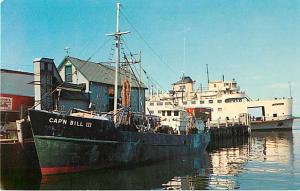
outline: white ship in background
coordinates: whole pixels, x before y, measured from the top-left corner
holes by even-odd
[[[173,84],[173,89],[167,93],[159,93],[153,94],[147,99],[146,104],[147,112],[151,114],[161,116],[164,109],[169,106],[174,105],[180,106],[186,109],[189,108],[204,108],[210,110],[211,120],[225,123],[229,120],[238,120],[241,115],[246,113],[250,114],[251,128],[253,130],[289,129],[292,129],[293,122],[292,107],[293,98],[278,98],[263,100],[253,100],[248,97],[245,92],[241,91],[235,80],[225,81],[223,76],[223,80],[213,81],[208,81],[208,88],[200,88],[196,90],[194,88],[194,82],[189,76],[183,76],[180,80]]]

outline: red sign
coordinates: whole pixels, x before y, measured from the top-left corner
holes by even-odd
[[[5,97],[0,97],[0,110],[3,111],[11,111],[12,109],[13,102],[13,98]]]

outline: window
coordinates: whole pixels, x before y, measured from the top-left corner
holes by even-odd
[[[163,105],[163,102],[157,102],[157,106],[159,106]]]
[[[179,116],[179,112],[178,111],[174,111],[174,116]]]
[[[65,66],[65,81],[68,82],[72,82],[72,65],[69,65]]]
[[[171,111],[167,111],[167,116],[171,116]]]
[[[277,113],[275,113],[274,112],[273,117],[277,117]]]
[[[154,103],[152,102],[150,102],[150,106],[154,106]]]
[[[204,100],[200,100],[200,104],[204,104],[205,103]]]
[[[162,116],[165,116],[165,111],[162,111]]]
[[[163,112],[159,110],[158,113],[159,114],[161,114]]]
[[[222,111],[222,108],[218,108],[218,111]]]
[[[213,103],[213,100],[209,100],[209,103]]]
[[[187,103],[187,101],[183,101],[183,105],[186,105]]]
[[[171,105],[171,102],[165,102],[165,105]]]
[[[185,90],[186,86],[185,88],[185,85],[181,85],[183,86],[180,86],[180,90]]]
[[[150,114],[154,114],[154,111],[152,110],[149,111]]]
[[[275,103],[273,104],[271,105],[273,106],[284,105],[284,103]]]
[[[214,87],[216,87],[216,84],[214,84]]]
[[[191,104],[196,104],[196,101],[191,101]]]
[[[221,103],[222,103],[222,100],[219,100],[216,102]]]

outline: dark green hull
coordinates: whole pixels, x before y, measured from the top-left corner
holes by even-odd
[[[201,135],[201,134],[176,137],[173,135],[156,135],[148,133],[137,133],[134,135],[129,135],[128,132],[123,132],[125,136],[130,136],[139,137],[138,141],[127,142],[107,141],[69,138],[57,137],[35,136],[35,142],[38,153],[42,174],[56,174],[61,173],[76,172],[91,169],[96,169],[127,165],[152,162],[167,159],[177,158],[178,156],[202,152],[206,147],[208,143],[208,133]],[[173,141],[174,144],[163,143],[165,139],[174,140],[178,139],[182,139],[181,143],[176,144],[177,141]],[[161,144],[149,143],[149,139],[158,139]]]
[[[187,135],[180,135],[160,133],[125,131],[115,127],[108,121],[85,118],[81,118],[70,116],[65,116],[44,111],[30,110],[29,113],[31,121],[33,133],[42,174],[51,174],[75,172],[92,169],[96,169],[135,164],[153,162],[168,159],[176,158],[181,155],[199,153],[205,150],[210,140],[210,136],[209,132],[205,132]],[[74,126],[74,120],[78,125]],[[73,125],[69,125],[71,121]]]

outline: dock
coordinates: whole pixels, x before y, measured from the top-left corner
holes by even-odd
[[[251,132],[250,121],[250,117],[248,114],[244,114],[239,116],[238,120],[233,119],[229,120],[230,119],[223,120],[207,121],[206,125],[209,130],[210,130],[211,140],[208,147],[209,150],[214,149],[226,147],[239,144],[244,144],[242,143],[247,142]]]

